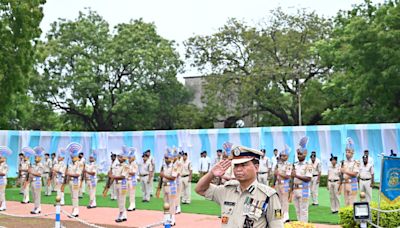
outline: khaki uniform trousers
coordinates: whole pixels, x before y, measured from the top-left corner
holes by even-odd
[[[179,177],[181,176],[177,177],[175,183],[176,181],[176,190],[175,205],[177,208],[180,207],[180,203],[181,191],[181,177]]]
[[[50,186],[47,184],[50,177],[49,173],[44,173],[42,174],[43,182],[43,183],[45,190],[44,194],[47,195],[51,195],[51,184]]]
[[[24,184],[26,180],[26,175],[21,175],[21,177],[19,179],[20,189],[20,193],[23,193],[23,195],[25,190],[24,188]]]
[[[282,215],[283,221],[289,220],[289,204],[288,200],[289,194],[289,182],[285,183],[279,183],[275,186],[277,193],[278,193],[282,209],[282,211],[283,217]]]
[[[111,192],[110,193],[110,198],[113,200],[117,199],[116,189],[116,185],[115,182],[113,182],[110,187]]]
[[[170,185],[168,184],[172,182],[168,182],[163,186],[164,202],[164,203],[168,203],[170,207],[169,206],[169,210],[171,217],[171,222],[174,223],[175,223],[176,204],[176,195],[177,191],[175,183]]]
[[[24,188],[26,180],[27,182],[27,178],[26,176],[22,176],[20,180],[21,180],[21,188],[20,190],[23,194],[23,200],[21,201],[26,202],[30,201],[29,191],[30,187],[30,183],[26,184],[26,187]]]
[[[89,191],[89,205],[91,206],[95,206],[97,205],[96,200],[96,192],[97,182],[97,178],[92,178],[94,179],[86,179],[87,186]]]
[[[149,175],[145,176],[141,176],[140,179],[141,177],[141,181],[143,196],[143,200],[150,201],[151,188],[151,184],[149,182],[148,184],[149,176]]]
[[[64,195],[63,191],[62,193],[61,191],[61,187],[64,182],[64,177],[60,176],[58,176],[54,178],[55,182],[55,186],[54,188],[57,192],[57,197],[60,197],[61,199],[60,204],[63,205],[65,204]]]
[[[361,178],[359,182],[360,188],[360,192],[364,192],[365,194],[365,200],[366,202],[370,202],[372,197],[372,193],[371,180],[361,180]]]
[[[330,181],[328,181],[328,190],[330,194],[330,198],[331,210],[332,212],[336,212],[338,211],[340,207],[339,194],[338,187],[339,189],[339,181],[334,182]]]
[[[33,177],[32,181],[30,182],[30,186],[32,193],[34,205],[35,209],[40,209],[41,199],[41,192],[42,184],[41,177]]]
[[[257,174],[257,176],[258,182],[259,182],[265,185],[269,186],[268,173],[265,173],[261,174]]]
[[[116,183],[116,192],[118,204],[119,211],[120,213],[120,217],[118,218],[122,219],[127,218],[126,213],[126,203],[127,187],[127,181],[126,179],[124,184],[123,181],[124,180],[118,180],[118,183]]]
[[[343,182],[344,191],[344,195],[345,205],[348,206],[352,206],[354,201],[356,200],[357,196],[358,187],[358,183],[357,182],[353,182],[349,183],[348,181],[344,183]]]
[[[309,197],[309,191],[308,187],[304,189],[300,188],[298,188],[294,189],[292,195],[293,193],[293,201],[296,212],[298,222],[299,221],[304,222],[308,222],[308,217]]]
[[[85,193],[86,184],[86,180],[81,180],[83,181],[81,186],[79,190],[79,197],[82,197],[83,195],[83,193]]]
[[[180,183],[181,189],[182,199],[182,203],[190,203],[191,201],[191,183],[189,181],[189,176],[185,176],[187,177],[181,177],[181,185]]]
[[[137,182],[135,177],[132,178],[134,179],[130,178],[129,178],[128,182],[129,196],[129,200],[130,204],[128,208],[131,209],[135,209],[136,207],[135,194],[136,196],[136,188]]]
[[[310,181],[310,186],[312,201],[313,204],[318,204],[318,195],[319,183],[317,183],[318,179],[318,176],[313,176],[311,182]]]
[[[0,184],[0,209],[4,209],[6,208],[6,204],[5,191],[7,183],[7,178],[6,178],[2,176],[0,176],[0,178],[3,178],[2,182],[4,183]]]
[[[72,214],[75,215],[79,214],[79,192],[80,180],[79,178],[71,177],[70,180],[70,184],[71,196],[73,209]]]

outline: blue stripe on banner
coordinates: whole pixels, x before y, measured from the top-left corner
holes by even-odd
[[[355,129],[354,128],[355,125],[347,125],[347,136],[345,137],[345,141],[344,143],[346,147],[347,140],[346,142],[347,137],[351,137],[353,139],[355,146],[354,144],[355,155],[360,154],[361,149],[360,145],[360,141],[356,132],[358,131]]]
[[[91,136],[91,150],[95,150],[98,149],[98,144],[99,146],[98,139],[99,137],[97,132],[93,132]]]
[[[321,155],[318,131],[317,126],[307,126],[306,129],[306,136],[310,137],[309,138],[309,141],[307,146],[308,154],[310,156],[312,151],[316,151],[316,153],[317,157],[321,158]]]
[[[39,146],[40,140],[40,131],[30,131],[29,137],[29,141],[28,145],[32,148],[35,148],[33,147]]]
[[[183,146],[181,145],[179,145],[178,136],[178,131],[176,130],[169,130],[167,131],[166,132],[166,138],[167,146],[170,147],[174,147],[174,146],[178,149],[179,146]]]
[[[208,156],[209,155],[211,151],[210,150],[210,142],[208,137],[208,133],[207,129],[202,129],[200,130],[199,131],[199,137],[202,145],[201,146],[201,151],[207,151]]]
[[[229,142],[229,130],[227,129],[218,129],[217,134],[217,149],[223,149],[222,147],[225,142]]]
[[[142,143],[142,152],[147,151],[145,150],[149,149],[154,153],[155,134],[155,132],[153,131],[145,131],[143,132]]]
[[[71,142],[75,142],[81,144],[81,132],[73,131],[74,132],[70,132]]]
[[[123,139],[124,145],[126,145],[128,147],[132,147],[133,145],[133,132],[129,131],[125,131],[127,132],[123,132]]]
[[[250,147],[251,149],[251,141],[250,132],[250,128],[239,128],[240,141],[243,146]]]
[[[344,154],[341,144],[341,133],[340,129],[335,126],[330,126],[330,136],[331,146],[331,150],[328,154],[332,153],[333,155],[338,157],[338,162],[343,159],[342,156],[343,158],[342,154]],[[330,155],[329,156],[330,158]]]
[[[19,146],[19,132],[17,131],[10,131],[12,130],[8,131],[8,146],[13,152],[8,158],[8,164],[9,168],[8,177],[16,177],[17,175],[17,170],[18,154],[20,153]]]
[[[374,176],[375,180],[379,180],[380,175],[381,171],[381,161],[380,163],[381,158],[377,156],[383,152],[383,145],[381,131],[380,129],[368,129],[367,134],[369,155],[374,158],[375,174]],[[363,154],[363,153],[364,152],[360,153]]]
[[[293,133],[293,127],[283,127],[282,130],[284,132],[282,132],[284,139],[284,144],[287,144],[291,149],[290,155],[289,156],[288,161],[293,163],[295,159],[295,155],[296,147],[293,141],[293,136],[292,131]]]
[[[50,153],[57,153],[59,141],[60,141],[60,137],[61,133],[59,132],[52,132],[50,147]]]
[[[274,146],[273,141],[273,137],[271,132],[271,128],[269,127],[262,127],[261,132],[261,146],[260,144],[261,149],[266,149],[266,156],[268,157],[272,157],[273,155]]]

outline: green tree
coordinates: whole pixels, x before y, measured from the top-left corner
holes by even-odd
[[[347,12],[339,12],[336,18],[332,39],[320,43],[320,49],[326,63],[334,66],[335,74],[324,87],[324,92],[329,95],[331,107],[323,113],[324,123],[341,123],[400,122],[400,79],[399,75],[400,57],[400,10],[399,1],[388,1],[382,4],[374,5],[368,0]]]
[[[187,90],[177,81],[176,76],[182,64],[172,42],[163,38],[157,34],[155,24],[147,23],[140,19],[117,25],[114,31],[110,31],[108,23],[98,14],[90,10],[87,14],[81,12],[76,20],[72,21],[61,20],[52,24],[52,28],[46,37],[46,41],[41,44],[40,49],[41,57],[38,66],[39,75],[33,85],[32,90],[39,101],[49,104],[55,109],[60,111],[73,121],[79,120],[81,124],[81,129],[92,130],[128,130],[151,129],[170,129],[175,128],[174,113],[179,105],[187,103],[190,98]]]
[[[329,75],[330,66],[321,65],[321,58],[316,46],[319,41],[329,37],[331,30],[331,21],[302,10],[293,15],[286,14],[279,8],[272,12],[272,17],[257,27],[252,27],[236,20],[232,19],[216,33],[210,36],[196,36],[191,38],[185,43],[187,50],[186,56],[194,67],[198,68],[207,78],[206,89],[204,100],[207,105],[204,110],[216,119],[225,121],[225,127],[232,127],[237,119],[245,117],[250,117],[256,125],[299,125],[298,103],[299,105],[300,93],[303,97],[301,101],[303,113],[302,122],[306,124],[318,124],[322,118],[321,114],[327,106],[322,100],[314,99],[315,96],[324,97],[319,95],[318,90]]]
[[[29,83],[29,76],[33,69],[34,57],[34,45],[37,41],[41,33],[39,25],[43,17],[42,7],[45,2],[44,0],[28,0],[24,1],[18,0],[2,0],[0,3],[0,91],[0,107],[0,128],[12,128],[20,126],[21,119],[26,115],[24,110],[17,110],[16,106],[25,106],[30,100],[26,97],[26,93]],[[28,102],[23,105],[20,103],[24,101]]]

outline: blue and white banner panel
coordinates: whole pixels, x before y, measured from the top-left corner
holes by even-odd
[[[91,151],[96,150],[101,171],[106,172],[110,165],[110,153],[119,153],[123,145],[136,148],[136,159],[140,162],[143,151],[150,150],[155,159],[157,173],[160,169],[160,165],[167,147],[181,149],[188,152],[193,165],[194,172],[198,172],[198,163],[201,151],[206,151],[211,160],[215,158],[217,149],[221,149],[224,142],[230,142],[257,149],[266,149],[268,158],[273,156],[273,149],[283,150],[286,144],[290,147],[289,162],[297,161],[295,150],[301,137],[308,136],[309,140],[307,148],[310,156],[312,150],[316,152],[317,157],[321,159],[323,174],[326,174],[329,162],[330,154],[337,156],[339,161],[345,158],[346,137],[352,137],[355,143],[355,159],[360,160],[364,150],[369,150],[369,154],[373,157],[375,170],[375,178],[378,179],[380,175],[381,165],[379,154],[390,155],[390,151],[399,154],[400,146],[400,123],[376,124],[305,126],[268,127],[219,129],[169,130],[147,131],[109,132],[60,132],[38,131],[20,131],[6,130],[0,131],[0,146],[4,145],[12,149],[13,153],[6,158],[10,169],[8,176],[13,177],[17,176],[18,154],[24,146],[34,147],[39,145],[44,147],[48,153],[58,153],[60,148],[64,148],[71,142],[77,142],[82,144],[85,157],[88,158]]]

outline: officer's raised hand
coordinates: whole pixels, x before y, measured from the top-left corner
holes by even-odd
[[[216,177],[222,177],[227,169],[231,166],[231,161],[230,159],[226,159],[224,160],[223,160],[218,163],[211,169],[211,173]]]

